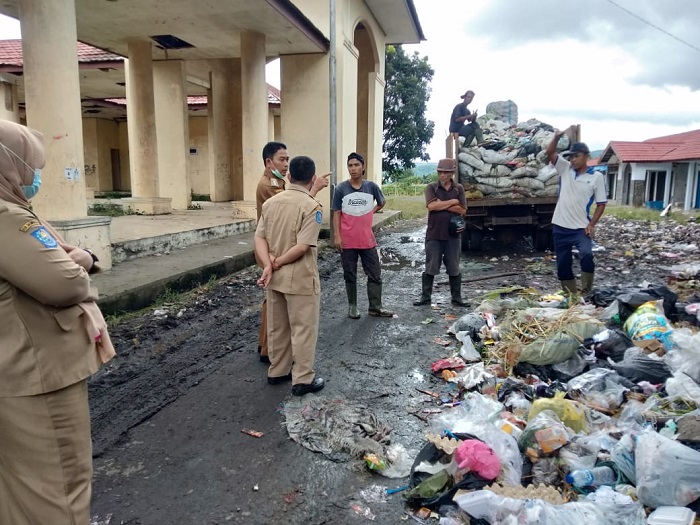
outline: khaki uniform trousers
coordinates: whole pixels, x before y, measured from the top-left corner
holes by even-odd
[[[260,326],[258,344],[260,348],[260,356],[268,356],[268,348],[267,325],[267,299],[264,300],[261,306],[261,322]]]
[[[88,525],[90,521],[90,510],[92,467],[92,449],[87,387],[87,380],[75,384],[57,391],[39,395],[8,398],[0,398],[0,525]]]
[[[268,373],[268,377],[279,377],[287,375],[292,370],[292,384],[309,384],[313,381],[315,374],[313,367],[318,335],[320,294],[308,295],[287,294],[268,289],[267,294],[268,350],[271,363]]]

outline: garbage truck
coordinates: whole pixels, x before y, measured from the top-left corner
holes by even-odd
[[[464,147],[462,138],[453,133],[446,141],[447,157],[456,158],[459,167],[458,180],[465,188],[467,199],[466,229],[462,234],[462,251],[480,251],[485,238],[493,238],[499,245],[510,245],[525,237],[531,237],[535,250],[542,251],[553,249],[551,221],[558,198],[558,176],[546,157],[546,148],[553,135],[553,128],[534,119],[514,127],[485,116],[480,123],[485,132],[485,142],[479,145],[473,144]],[[558,149],[567,149],[570,143],[580,141],[580,125],[570,126]]]

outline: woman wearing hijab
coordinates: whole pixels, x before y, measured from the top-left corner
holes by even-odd
[[[84,525],[89,524],[92,469],[92,452],[86,379],[114,354],[103,317],[95,302],[98,293],[91,287],[88,272],[93,270],[96,258],[89,252],[66,244],[52,227],[33,212],[28,201],[38,190],[41,182],[40,171],[45,162],[41,135],[24,126],[0,119],[0,285],[0,456],[0,524],[23,525],[27,524]]]

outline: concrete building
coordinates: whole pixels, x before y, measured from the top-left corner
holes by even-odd
[[[677,208],[687,210],[700,208],[700,129],[682,133],[654,138],[641,142],[611,141],[598,160],[598,164],[608,166],[609,193],[613,196],[612,200],[622,205],[645,206],[661,209],[670,204]]]
[[[212,0],[202,3],[179,0],[105,0],[6,0],[0,7],[0,13],[19,19],[22,31],[23,87],[27,125],[44,132],[48,161],[44,171],[44,184],[34,203],[37,211],[54,223],[70,242],[98,247],[97,251],[106,256],[109,246],[109,219],[87,216],[86,197],[88,185],[109,187],[108,176],[97,171],[97,165],[116,165],[114,150],[119,150],[119,169],[109,169],[114,187],[114,172],[120,172],[119,184],[124,184],[127,164],[131,208],[143,214],[161,214],[189,203],[190,193],[204,188],[205,179],[213,201],[231,201],[242,208],[250,207],[262,169],[261,148],[273,136],[287,143],[292,155],[305,154],[315,159],[319,173],[330,170],[329,81],[330,15],[326,0]],[[338,166],[343,167],[346,153],[356,150],[366,156],[368,178],[381,183],[381,156],[384,83],[384,51],[386,44],[417,43],[424,38],[412,0],[338,0],[336,13],[337,57]],[[116,93],[98,98],[126,98],[127,128],[94,121],[84,126],[84,87],[88,76],[107,77],[117,75],[110,65],[93,66],[91,74],[78,67],[77,40],[105,51],[108,56],[126,57],[124,87],[113,81]],[[281,91],[284,97],[277,124],[269,111],[264,65],[276,57],[281,59]],[[191,169],[193,147],[203,156],[204,121],[197,121],[190,131],[192,105],[188,105],[188,96],[207,96],[206,161]],[[1,77],[5,87],[5,113],[19,118],[19,91],[16,83]],[[84,146],[102,135],[109,136],[109,148]],[[105,105],[95,103],[91,109],[101,112]],[[95,173],[86,173],[85,166],[96,166]],[[96,163],[85,152],[95,152]],[[329,193],[322,193],[327,207]]]

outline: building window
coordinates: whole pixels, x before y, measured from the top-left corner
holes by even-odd
[[[667,174],[666,171],[647,171],[647,201],[664,201],[664,197],[666,178]]]
[[[190,147],[189,150],[189,154],[192,155],[198,155],[198,148],[194,147]]]

